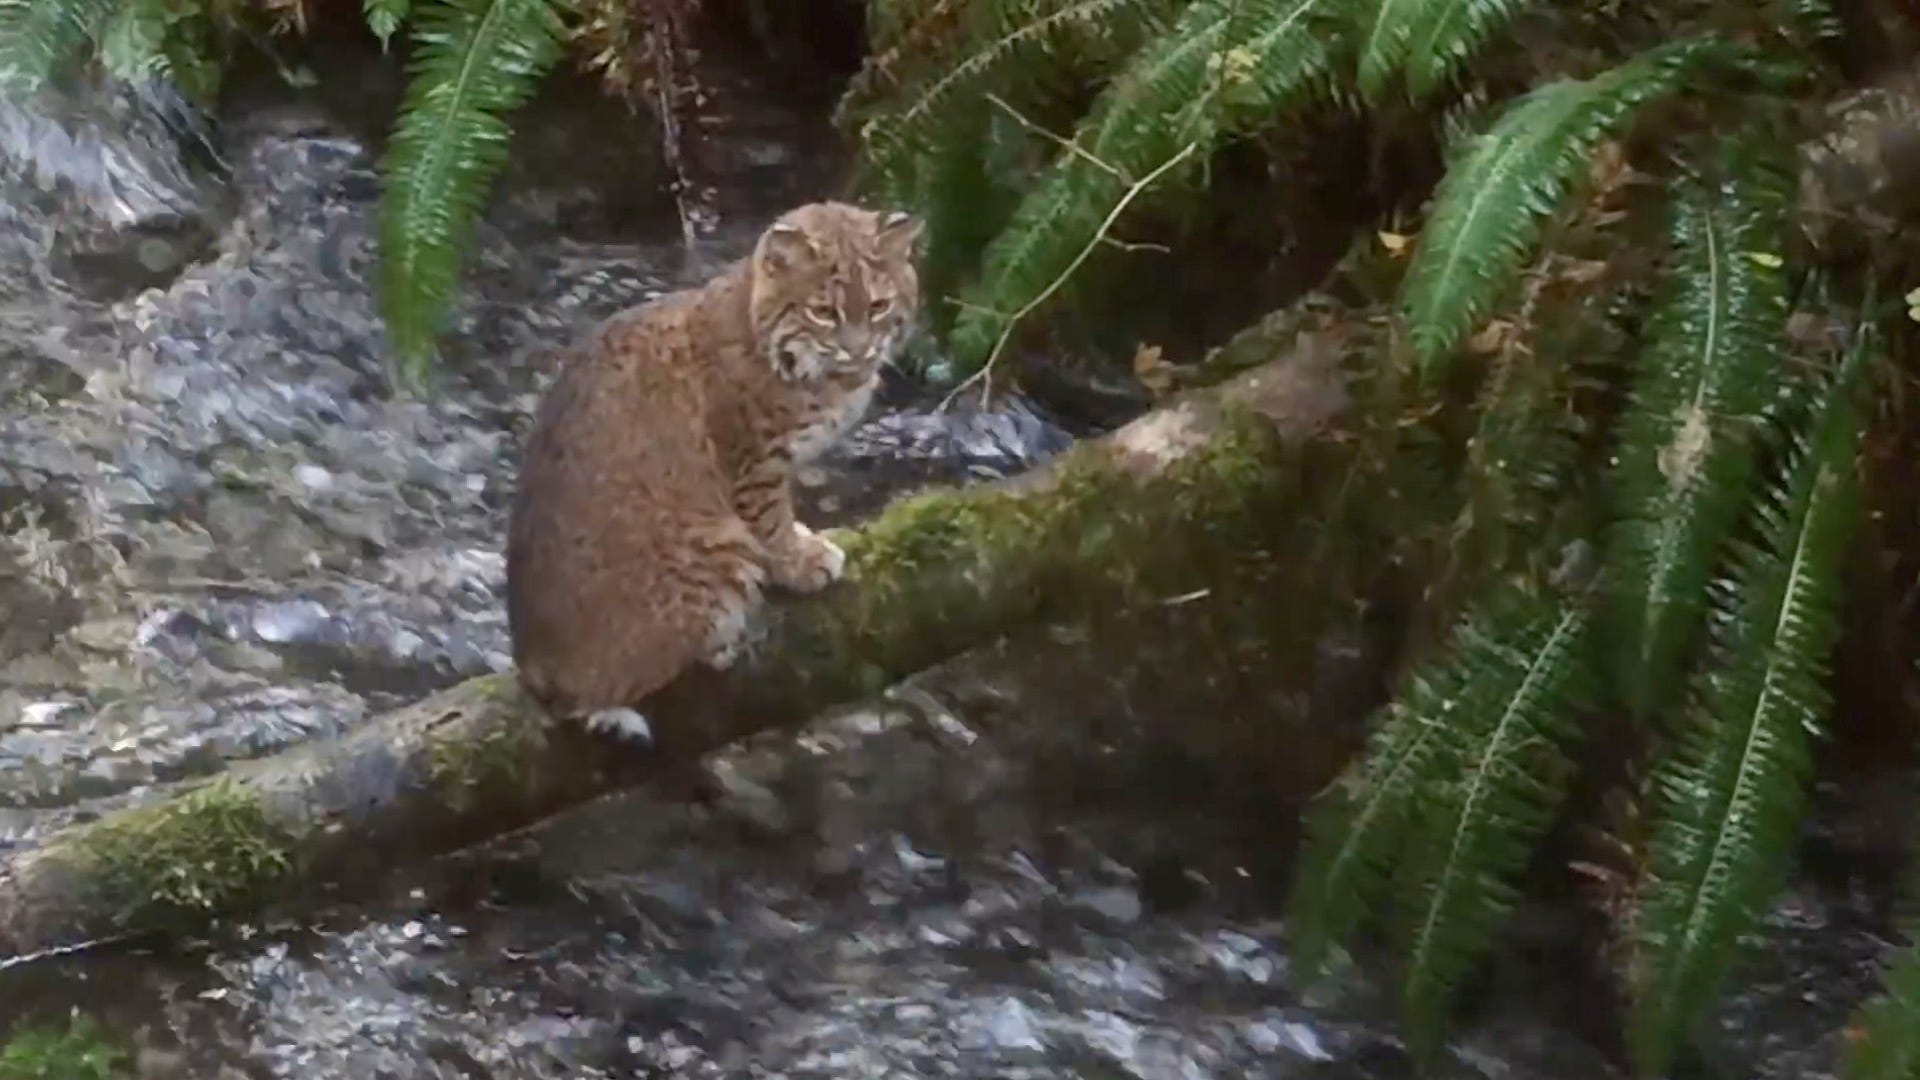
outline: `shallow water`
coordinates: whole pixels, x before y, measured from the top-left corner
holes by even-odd
[[[1309,994],[1293,979],[1272,915],[1283,872],[1246,839],[1260,829],[1170,797],[1063,802],[1022,721],[1128,708],[1123,686],[1101,679],[1076,691],[1022,675],[1022,666],[1092,664],[1070,641],[964,659],[880,701],[723,755],[732,796],[712,811],[633,794],[396,879],[388,898],[332,912],[318,925],[248,927],[169,956],[113,950],[0,974],[0,1027],[81,1003],[139,1042],[143,1075],[211,1077],[1393,1077],[1411,1075],[1382,994],[1354,971]],[[0,852],[180,780],[342,730],[442,685],[506,666],[500,539],[517,441],[544,378],[540,353],[598,316],[708,273],[784,203],[827,188],[813,122],[744,89],[739,159],[777,163],[781,183],[743,179],[735,216],[692,256],[667,241],[568,233],[553,210],[592,195],[538,184],[507,190],[484,227],[437,387],[422,401],[387,396],[372,293],[375,180],[369,147],[322,115],[238,106],[207,145],[178,156],[184,114],[80,97],[46,118],[0,113],[0,151],[11,164],[0,223],[0,509],[0,603]],[[1730,1004],[1712,1076],[1817,1076],[1881,946],[1844,907],[1807,896],[1781,905],[1759,966]],[[1026,402],[933,416],[928,396],[903,385],[805,485],[811,519],[846,521],[910,486],[1017,473],[1065,447],[1068,429]],[[1456,1047],[1456,1076],[1607,1076],[1563,1016],[1586,1007],[1521,961]]]

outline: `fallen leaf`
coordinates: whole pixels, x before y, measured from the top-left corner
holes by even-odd
[[[1132,367],[1136,376],[1154,398],[1162,398],[1172,393],[1177,388],[1179,368],[1163,358],[1161,347],[1142,343],[1137,349],[1132,362]]]
[[[1560,280],[1575,284],[1591,284],[1604,276],[1609,264],[1603,260],[1568,260],[1557,269],[1557,275]]]
[[[1514,334],[1514,328],[1512,324],[1503,320],[1494,320],[1466,340],[1465,344],[1469,351],[1478,355],[1486,355],[1499,352],[1510,342]]]

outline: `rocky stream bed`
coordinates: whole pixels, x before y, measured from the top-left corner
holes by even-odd
[[[210,126],[155,97],[80,92],[0,112],[0,845],[0,860],[54,828],[244,759],[351,728],[374,713],[507,663],[500,542],[517,443],[543,379],[542,352],[594,318],[705,274],[781,207],[827,191],[833,171],[818,125],[741,83],[738,113],[711,133],[728,177],[722,225],[699,252],[683,251],[669,200],[634,198],[651,134],[630,119],[557,106],[536,128],[552,169],[510,178],[482,233],[437,386],[420,401],[387,394],[373,297],[376,181],[367,127],[288,93],[242,98]],[[1063,639],[1045,659],[988,648],[795,735],[768,736],[722,756],[731,799],[709,811],[632,794],[396,878],[385,899],[338,907],[316,923],[246,927],[164,954],[122,946],[0,970],[0,1033],[82,1007],[137,1043],[142,1077],[541,1078],[640,1077],[1354,1078],[1411,1076],[1380,987],[1354,970],[1309,994],[1292,979],[1274,915],[1283,872],[1258,847],[1261,824],[1212,817],[1202,800],[1061,798],[1062,753],[1029,754],[1021,717],[1133,708],[1126,678],[1072,668],[1076,643]],[[1860,902],[1803,889],[1774,913],[1762,957],[1730,1000],[1703,1076],[1820,1077],[1883,949]],[[806,486],[814,520],[846,521],[912,485],[1011,474],[1050,457],[1077,433],[1023,400],[936,415],[931,396],[903,382]],[[1569,1078],[1611,1075],[1578,1029],[1599,1008],[1516,938],[1451,1063],[1460,1077]],[[617,169],[564,157],[625,148]]]

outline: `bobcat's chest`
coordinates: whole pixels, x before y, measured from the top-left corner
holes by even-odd
[[[810,462],[821,456],[864,416],[879,381],[874,377],[842,396],[819,403],[803,413],[799,418],[800,422],[788,442],[789,451],[796,462]]]

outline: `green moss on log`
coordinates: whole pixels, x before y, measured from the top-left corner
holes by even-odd
[[[220,777],[174,799],[105,818],[77,836],[78,841],[64,856],[82,863],[86,877],[121,913],[126,924],[173,924],[202,921],[211,914],[240,908],[271,891],[272,884],[298,872],[299,835],[287,822],[272,815],[255,794],[229,777]]]
[[[490,793],[509,792],[524,788],[528,763],[540,760],[545,738],[545,727],[537,721],[538,714],[515,686],[509,673],[502,688],[488,687],[485,697],[490,706],[512,710],[512,716],[498,723],[429,733],[429,785],[446,807],[460,814],[472,809]]]
[[[810,621],[822,640],[817,654],[830,654],[852,685],[891,680],[951,651],[949,645],[1024,618],[1081,616],[1156,598],[1154,591],[1174,581],[1216,572],[1209,563],[1277,525],[1260,511],[1296,489],[1300,453],[1274,430],[1273,422],[1249,409],[1225,407],[1205,420],[1205,445],[1169,452],[1165,464],[1149,460],[1154,451],[1095,442],[1072,451],[1048,473],[1044,493],[1013,484],[934,491],[902,500],[860,530],[836,534],[848,553],[848,587]]]

